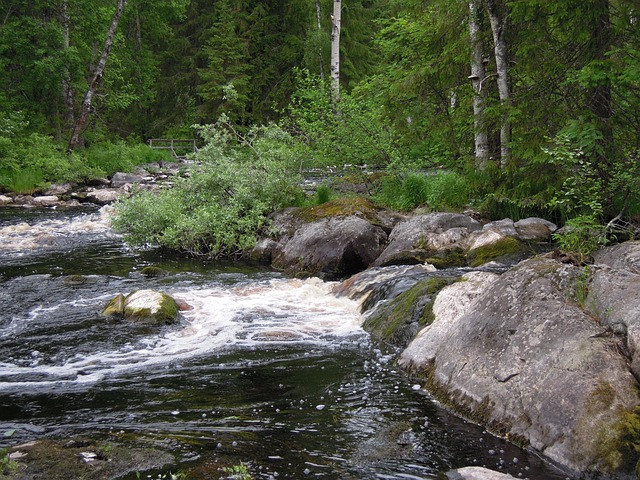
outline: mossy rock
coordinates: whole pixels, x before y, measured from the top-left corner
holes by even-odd
[[[101,316],[109,319],[120,318],[124,317],[124,312],[125,298],[123,294],[119,294],[114,298],[113,298],[101,312]]]
[[[390,344],[401,347],[407,346],[419,329],[433,321],[432,305],[436,295],[441,289],[455,281],[455,277],[431,277],[418,283],[408,290],[400,294],[390,302],[380,307],[364,321],[363,328],[376,338]]]
[[[377,223],[377,213],[379,209],[376,206],[371,200],[361,197],[345,197],[326,202],[322,204],[310,207],[300,209],[297,214],[302,219],[307,222],[311,222],[330,217],[355,215],[363,218],[373,223]]]
[[[140,290],[125,296],[119,294],[107,304],[100,315],[109,319],[122,318],[132,321],[141,323],[164,324],[171,324],[178,321],[180,308],[176,301],[170,295],[152,290]]]
[[[140,272],[144,277],[151,278],[159,277],[164,275],[165,273],[166,272],[162,269],[158,267],[154,266],[145,266]]]
[[[462,267],[467,265],[467,258],[464,251],[460,248],[457,248],[444,250],[431,254],[425,258],[425,262],[431,264],[437,269],[444,269],[449,268]]]
[[[519,259],[524,259],[527,255],[528,249],[526,244],[512,237],[505,237],[495,242],[475,249],[468,252],[467,256],[470,267],[477,267],[492,261]]]

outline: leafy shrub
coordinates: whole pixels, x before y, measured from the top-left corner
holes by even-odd
[[[401,210],[411,210],[420,206],[425,206],[434,211],[458,210],[464,207],[469,201],[469,187],[464,177],[454,172],[440,172],[432,174],[424,174],[410,173],[403,177],[393,176],[387,177],[382,180],[380,191],[377,196],[378,201],[384,205]]]
[[[137,244],[151,244],[196,255],[207,255],[215,257],[239,255],[254,245],[257,233],[266,223],[266,216],[274,210],[300,202],[303,196],[297,176],[292,171],[292,166],[297,164],[294,144],[288,134],[275,126],[253,128],[245,135],[240,135],[224,116],[216,124],[199,127],[200,133],[207,143],[195,156],[199,164],[191,169],[189,178],[182,179],[171,189],[159,193],[139,192],[117,204],[117,215],[114,221],[115,228],[125,233],[127,240]]]
[[[575,257],[577,263],[583,263],[589,260],[595,251],[606,244],[606,232],[605,226],[600,223],[594,215],[583,215],[574,218],[567,221],[564,227],[557,233],[553,234],[553,238],[556,242],[560,250],[570,254]]]

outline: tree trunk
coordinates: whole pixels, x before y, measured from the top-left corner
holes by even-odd
[[[486,168],[489,158],[489,144],[485,111],[486,89],[483,89],[483,83],[486,78],[486,74],[483,55],[483,43],[480,34],[479,16],[480,10],[478,5],[480,0],[469,0],[469,26],[470,40],[472,49],[471,68],[471,73],[470,78],[472,82],[474,93],[473,103],[474,123],[474,133],[475,163],[477,169],[482,170]]]
[[[320,77],[323,83],[325,79],[324,62],[321,42],[318,46],[318,50],[320,73]],[[320,0],[316,0],[316,16],[318,33],[322,31],[321,18],[321,5]]]
[[[589,99],[589,107],[594,117],[598,129],[602,137],[596,156],[596,169],[600,177],[606,185],[611,174],[611,167],[613,162],[614,150],[613,130],[611,124],[611,118],[613,114],[611,83],[606,75],[591,88]],[[592,61],[601,62],[606,62],[608,52],[611,46],[612,38],[612,30],[609,0],[597,0],[596,5],[596,16],[591,35]]]
[[[341,21],[341,0],[334,0],[333,3],[332,27],[331,42],[331,77],[332,99],[335,108],[340,99],[340,87],[339,83],[340,77],[340,43]]]
[[[102,53],[97,64],[93,75],[88,84],[88,89],[84,97],[80,112],[74,126],[68,146],[68,153],[72,153],[76,147],[81,133],[86,125],[89,115],[93,98],[102,78],[104,70],[113,42],[116,30],[126,2],[126,0],[117,0],[116,9],[109,28]]]
[[[511,156],[510,144],[511,138],[511,126],[508,115],[508,109],[511,102],[511,98],[508,75],[508,57],[506,39],[506,22],[507,24],[506,12],[501,12],[496,0],[487,0],[487,6],[493,37],[498,91],[502,110],[500,135],[501,155],[501,165],[503,169],[510,164]]]
[[[73,95],[73,91],[71,83],[71,73],[68,66],[64,69],[64,75],[62,81],[62,96],[65,107],[63,131],[66,131],[74,125],[75,121]],[[68,0],[63,0],[61,8],[61,22],[63,29],[63,49],[68,50],[70,46],[70,16],[68,10]]]

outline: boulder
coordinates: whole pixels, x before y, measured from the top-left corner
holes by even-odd
[[[176,301],[170,296],[166,294],[152,290],[140,290],[127,295],[126,297],[120,294],[113,299],[101,312],[101,316],[112,319],[117,318],[122,318],[141,323],[166,324],[174,323],[178,321],[180,308]]]
[[[444,288],[436,298],[433,323],[421,330],[399,359],[400,365],[424,379],[426,388],[452,409],[523,446],[528,446],[550,459],[580,474],[595,472],[614,478],[629,478],[635,467],[640,452],[640,397],[637,381],[629,370],[628,361],[619,338],[610,335],[576,299],[575,292],[581,281],[582,268],[559,263],[547,256],[540,256],[523,262],[498,278],[476,278]],[[448,297],[452,300],[448,305],[438,306]],[[638,298],[640,291],[626,292]]]
[[[13,203],[13,198],[4,195],[0,195],[0,206],[3,206],[8,205]]]
[[[446,250],[453,251],[460,248],[461,241],[466,238],[474,231],[480,230],[482,226],[479,222],[468,216],[462,214],[448,213],[432,213],[424,215],[419,215],[396,225],[389,236],[389,244],[375,261],[373,266],[382,266],[398,264],[411,264],[422,263],[437,255],[438,251]]]
[[[599,252],[595,256],[597,262],[594,266],[586,267],[581,278],[583,284],[579,285],[584,304],[589,311],[609,333],[620,339],[622,348],[629,358],[631,371],[640,381],[640,270],[639,266],[640,254],[640,242],[627,242],[622,244],[606,248]]]
[[[316,275],[326,278],[332,278],[348,276],[368,268],[383,249],[387,236],[382,228],[373,225],[366,220],[356,216],[346,217],[330,217],[305,224],[296,230],[292,237],[276,255],[273,260],[273,267],[284,271],[289,274],[302,275]]]
[[[550,237],[558,228],[555,224],[547,220],[535,217],[531,217],[517,221],[514,225],[520,239],[524,241],[547,241]]]
[[[117,172],[111,177],[110,186],[113,188],[121,188],[128,184],[141,183],[144,181],[144,177],[141,175],[133,173],[127,173]]]
[[[125,194],[124,190],[116,189],[111,189],[108,188],[104,189],[99,189],[88,191],[84,200],[101,205],[109,204],[117,200],[120,196]]]
[[[515,479],[516,477],[503,473],[491,470],[481,467],[464,467],[462,468],[455,469],[446,473],[446,478],[449,480],[506,480]]]
[[[58,205],[60,203],[60,199],[54,195],[48,195],[44,196],[37,196],[32,198],[31,203],[36,206],[49,207]]]

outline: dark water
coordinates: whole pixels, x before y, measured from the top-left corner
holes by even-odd
[[[471,465],[484,465],[522,478],[539,479],[567,478],[534,456],[484,432],[481,428],[450,415],[394,367],[394,353],[372,343],[361,329],[357,304],[331,295],[331,285],[316,279],[297,281],[257,267],[205,263],[168,257],[152,250],[132,250],[108,229],[100,212],[19,212],[0,212],[0,448],[42,438],[67,438],[79,435],[132,438],[139,444],[170,447],[176,460],[162,469],[143,472],[142,478],[178,471],[191,472],[190,478],[224,478],[201,474],[209,463],[245,464],[254,478],[397,479],[431,479],[444,470]],[[160,289],[192,305],[178,325],[156,328],[107,322],[98,314],[110,297],[142,288]],[[149,280],[139,273],[147,265],[160,266],[166,274]]]

